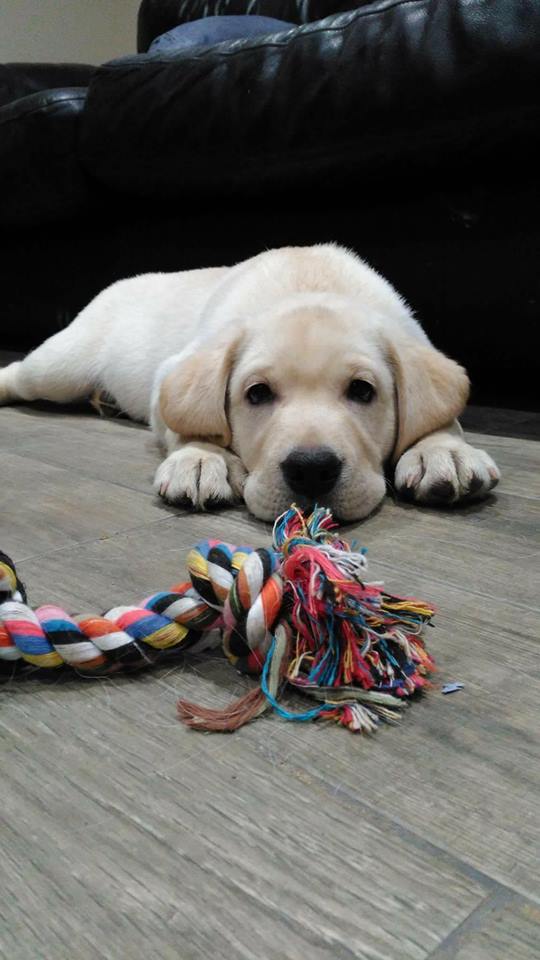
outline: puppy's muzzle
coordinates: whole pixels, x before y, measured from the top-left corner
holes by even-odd
[[[301,496],[311,499],[315,499],[326,495],[334,488],[339,478],[342,468],[342,462],[336,454],[328,447],[317,447],[307,448],[295,448],[280,465],[286,483],[293,492]]]

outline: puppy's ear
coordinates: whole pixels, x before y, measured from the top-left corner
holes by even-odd
[[[228,381],[239,346],[240,340],[239,336],[226,343],[221,342],[210,348],[204,348],[183,360],[164,378],[160,390],[160,411],[166,426],[185,439],[204,439],[226,447],[231,443],[231,434],[226,411],[226,397]]]
[[[406,335],[394,337],[389,345],[390,359],[394,372],[397,394],[397,413],[398,417],[396,441],[393,453],[394,462],[398,460],[401,454],[421,438],[449,424],[460,415],[466,404],[469,392],[469,380],[465,370],[458,364],[430,345]]]

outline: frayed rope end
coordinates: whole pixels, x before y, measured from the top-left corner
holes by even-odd
[[[268,709],[269,704],[260,686],[252,690],[247,694],[231,702],[229,706],[220,710],[207,708],[201,706],[185,700],[178,700],[177,705],[177,713],[180,720],[186,725],[194,729],[218,732],[232,732],[259,716]]]

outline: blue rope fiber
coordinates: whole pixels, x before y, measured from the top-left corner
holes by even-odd
[[[275,711],[282,717],[286,719],[301,722],[316,718],[325,712],[335,709],[334,705],[324,704],[303,713],[295,713],[285,710],[271,693],[268,688],[268,675],[276,643],[275,638],[273,638],[272,643],[268,651],[263,668],[261,682],[261,688],[266,698]]]

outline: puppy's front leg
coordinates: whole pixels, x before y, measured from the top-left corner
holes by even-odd
[[[165,439],[169,454],[156,471],[154,487],[161,497],[168,502],[177,506],[192,509],[210,509],[228,505],[242,500],[242,494],[246,476],[246,472],[239,458],[231,452],[211,443],[203,441],[194,441],[183,443],[177,435],[168,430]]]
[[[492,458],[484,451],[467,443],[460,425],[457,420],[447,428],[433,432],[417,442],[400,457],[395,470],[395,484],[398,494],[421,503],[451,504],[464,500],[482,499],[499,481],[500,473]]]

